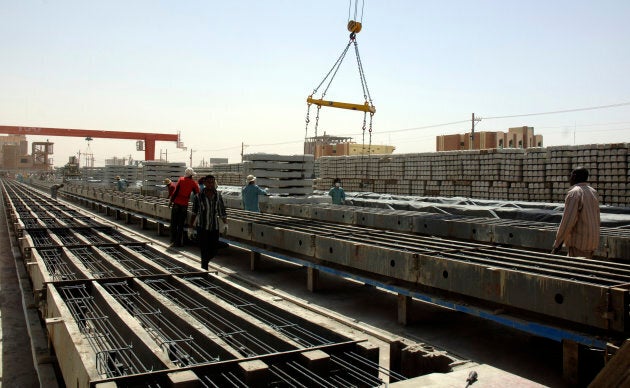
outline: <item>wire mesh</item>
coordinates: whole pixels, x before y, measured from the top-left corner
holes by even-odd
[[[168,354],[169,359],[179,366],[183,366],[220,361],[219,357],[212,355],[195,342],[193,337],[185,334],[177,325],[163,314],[160,309],[153,306],[151,302],[146,300],[125,281],[121,282],[104,283],[103,287],[133,316],[139,321],[155,342],[159,344],[163,351]]]
[[[145,366],[143,362],[134,351],[132,344],[124,340],[122,336],[90,294],[85,285],[79,285],[59,287],[59,292],[68,307],[80,330],[95,353],[96,357],[96,367],[99,373],[112,377],[149,372],[152,368]]]
[[[255,334],[249,332],[240,327],[235,323],[221,315],[220,311],[215,311],[210,307],[197,300],[183,290],[165,279],[145,279],[144,282],[159,293],[187,311],[192,316],[202,323],[211,331],[231,346],[245,357],[274,353],[280,350],[271,343],[264,342],[262,338],[258,338]]]

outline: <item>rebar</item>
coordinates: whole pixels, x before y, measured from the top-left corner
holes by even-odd
[[[106,266],[103,260],[95,254],[91,248],[87,247],[71,247],[69,249],[71,253],[75,255],[88,270],[93,277],[98,278],[109,278],[115,276],[115,272]]]
[[[166,255],[161,255],[153,251],[148,249],[142,244],[131,244],[126,247],[140,254],[145,257],[164,268],[168,272],[172,274],[176,274],[187,273],[191,272],[190,269],[178,264],[179,262]]]
[[[60,294],[65,302],[83,334],[96,355],[96,367],[99,373],[112,377],[148,372],[152,369],[144,365],[142,361],[134,351],[131,343],[127,343],[88,291],[84,283],[80,285],[58,287]]]
[[[213,283],[208,278],[202,277],[192,276],[183,278],[213,295],[229,303],[233,306],[256,318],[274,330],[284,335],[303,346],[307,348],[322,345],[334,343],[334,340],[328,339],[288,319],[274,313],[259,306],[255,298],[248,296],[240,296],[235,293],[228,291],[225,287],[221,287]]]
[[[62,256],[62,252],[60,248],[42,249],[36,249],[37,253],[39,254],[43,261],[47,271],[54,281],[74,280],[78,278],[74,272],[70,268]]]
[[[78,238],[76,236],[71,230],[66,228],[61,228],[63,229],[55,229],[51,230],[61,241],[64,245],[64,246],[73,245],[79,245],[84,243]]]
[[[210,354],[194,341],[193,337],[187,335],[173,322],[168,319],[161,311],[146,300],[125,281],[120,282],[102,283],[103,287],[133,316],[141,323],[143,327],[168,356],[170,360],[179,366],[184,366],[202,363],[219,362],[219,357]]]
[[[119,247],[115,246],[98,246],[97,248],[104,253],[125,267],[131,273],[136,276],[162,274],[151,267],[147,267],[144,263],[140,262],[132,257],[129,256],[122,252]]]
[[[273,353],[281,351],[270,343],[266,343],[261,339],[243,329],[233,322],[221,315],[219,311],[213,311],[211,307],[203,304],[188,294],[185,290],[178,288],[172,283],[164,279],[145,279],[144,282],[153,289],[173,302],[186,311],[233,348],[246,357]]]

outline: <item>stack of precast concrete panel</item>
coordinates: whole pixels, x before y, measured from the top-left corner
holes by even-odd
[[[162,191],[163,183],[164,179],[168,178],[177,183],[178,178],[184,175],[186,164],[182,162],[149,161],[144,161],[142,171],[143,181],[143,185],[146,190]]]
[[[630,195],[626,189],[629,179],[628,143],[620,143],[521,149],[498,149],[442,152],[398,155],[374,155],[358,157],[322,157],[319,161],[319,174],[314,186],[317,190],[329,189],[334,178],[341,177],[345,191],[370,191],[389,194],[451,197],[452,196],[514,201],[563,202],[569,186],[568,177],[574,167],[583,166],[590,170],[589,181],[598,191],[602,205],[630,207]]]
[[[257,176],[257,184],[262,187],[267,188],[271,194],[288,195],[305,195],[312,194],[313,190],[313,155],[288,155],[266,154],[259,153],[244,155],[243,176],[252,175]]]

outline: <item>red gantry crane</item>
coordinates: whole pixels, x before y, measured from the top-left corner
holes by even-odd
[[[177,148],[183,148],[179,134],[167,134],[117,131],[95,130],[56,128],[32,127],[10,126],[0,126],[0,133],[20,135],[51,136],[56,136],[92,138],[124,139],[144,141],[145,160],[155,160],[155,141],[168,141],[177,142]]]

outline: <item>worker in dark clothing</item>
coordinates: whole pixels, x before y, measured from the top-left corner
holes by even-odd
[[[58,190],[64,186],[63,182],[62,184],[55,184],[50,187],[50,192],[52,200],[53,199],[57,199],[57,196]]]
[[[171,246],[183,246],[183,237],[184,227],[186,222],[188,205],[191,194],[192,193],[198,194],[200,192],[198,184],[193,178],[194,172],[192,168],[187,168],[185,171],[185,176],[179,178],[172,196],[170,197],[169,206],[172,208],[171,213],[171,224],[170,228],[171,234]]]
[[[195,196],[193,200],[192,216],[190,223],[190,228],[194,228],[197,220],[198,239],[200,247],[201,257],[201,265],[202,269],[208,270],[209,261],[216,256],[219,245],[219,238],[220,230],[223,229],[224,234],[227,233],[227,215],[221,194],[218,192],[214,176],[208,175],[205,179],[205,185],[204,190]],[[219,219],[223,222],[222,229],[219,224]]]
[[[338,177],[334,181],[334,186],[330,189],[328,194],[332,197],[332,202],[333,204],[337,204],[339,205],[344,204],[346,196],[344,190],[341,186],[341,181]]]

